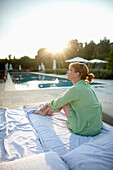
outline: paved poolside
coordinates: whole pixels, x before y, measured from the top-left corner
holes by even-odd
[[[35,90],[16,90],[13,82],[12,81],[10,76],[8,74],[8,77],[5,84],[3,81],[1,81],[0,86],[0,107],[6,107],[10,108],[23,107],[25,105],[36,105],[40,103],[44,103],[52,100],[59,96],[59,95],[64,92],[69,88],[46,88]]]
[[[0,108],[6,107],[9,108],[13,108],[22,107],[26,105],[38,105],[42,103],[45,103],[54,99],[64,92],[68,89],[68,87],[54,88],[46,88],[34,90],[21,90],[17,91],[12,81],[10,76],[8,74],[8,78],[5,83],[2,81],[0,81]],[[113,126],[113,80],[99,80],[97,79],[93,81],[95,82],[99,82],[103,83],[102,87],[100,88],[97,87],[99,86],[94,86],[93,88],[95,91],[100,102],[101,102],[103,110],[103,118],[106,122],[112,124]],[[65,77],[66,77],[66,75],[62,76]]]

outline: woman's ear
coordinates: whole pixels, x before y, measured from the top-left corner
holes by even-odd
[[[81,75],[79,74],[81,73],[77,72],[75,73],[76,77],[79,77]]]

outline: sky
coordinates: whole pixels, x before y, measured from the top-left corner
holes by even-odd
[[[89,43],[92,39],[96,44],[105,37],[111,41],[109,42],[113,42],[113,0],[0,0],[0,59],[8,58],[8,55],[11,54],[13,59],[13,57],[20,58],[24,56],[28,56],[31,58],[35,58],[37,51],[41,48],[47,48],[52,51],[58,51],[65,47],[67,42],[72,39],[76,39],[80,42],[85,43],[85,42]]]

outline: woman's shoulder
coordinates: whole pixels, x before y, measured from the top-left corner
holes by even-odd
[[[75,88],[85,87],[89,85],[89,83],[88,82],[84,80],[81,80],[77,82],[73,85]]]

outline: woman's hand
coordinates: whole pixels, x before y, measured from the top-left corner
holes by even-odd
[[[46,116],[47,115],[52,116],[54,112],[53,108],[52,108],[50,103],[46,103],[41,109],[34,111],[33,112],[33,113],[43,115],[41,116]]]
[[[39,110],[39,111],[43,111],[44,110],[51,105],[49,104],[51,103],[47,103],[40,109]]]
[[[46,114],[39,110],[36,110],[31,113],[39,114],[43,116],[46,116]]]

